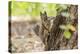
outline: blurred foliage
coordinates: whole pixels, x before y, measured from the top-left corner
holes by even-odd
[[[68,31],[70,30],[65,30],[64,32],[64,36],[66,39],[70,39],[71,35],[72,34]]]
[[[71,36],[71,32],[68,30],[74,31],[72,32],[76,31],[76,29],[73,25],[69,24],[65,25],[60,25],[60,28],[64,30],[64,37],[68,39],[70,39]]]
[[[76,29],[73,25],[69,24],[65,25],[60,25],[60,28],[64,30],[67,30],[76,31]]]
[[[28,14],[34,16],[38,16],[40,12],[41,11],[45,11],[43,10],[47,11],[48,15],[54,15],[55,16],[56,15],[56,11],[55,6],[57,5],[53,4],[49,4],[39,3],[25,2],[14,2],[16,1],[12,2],[12,15],[24,15]]]
[[[62,12],[60,11],[67,8],[67,5],[62,4],[64,5],[50,3],[42,3],[38,2],[40,3],[36,2],[27,2],[15,1],[13,0],[11,6],[12,14],[13,16],[20,15],[26,15],[35,16],[39,16],[40,14],[40,12],[46,11],[49,17],[50,16],[56,16],[57,14],[57,9],[59,13],[60,12]]]

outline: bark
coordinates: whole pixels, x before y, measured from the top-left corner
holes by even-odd
[[[49,35],[47,40],[48,44],[47,43],[48,47],[47,50],[59,50],[60,44],[61,41],[63,37],[63,33],[64,31],[60,29],[60,27],[58,26],[66,24],[66,17],[62,16],[63,15],[58,15],[57,17],[56,15],[56,19],[53,21],[53,25],[50,32],[50,35]]]

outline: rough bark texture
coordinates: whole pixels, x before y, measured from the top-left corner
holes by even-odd
[[[68,11],[69,11],[70,15],[70,17],[72,21],[71,21],[73,25],[77,27],[78,21],[78,6],[77,5],[73,6],[75,5],[71,5]]]
[[[67,45],[71,47],[68,48],[73,49],[79,48],[78,47],[78,5],[70,5],[69,10],[68,10],[70,14],[70,17],[71,21],[70,21],[72,25],[76,28],[76,31],[72,32],[71,30],[72,35],[70,40],[69,40]]]
[[[53,22],[53,25],[50,32],[50,35],[49,35],[47,40],[48,44],[48,49],[46,50],[58,50],[60,46],[61,41],[63,37],[63,30],[61,30],[59,26],[62,25],[64,25],[66,22],[66,18],[60,15],[59,14]]]

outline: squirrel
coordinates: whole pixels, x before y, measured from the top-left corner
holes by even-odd
[[[48,17],[46,11],[43,12],[45,13],[40,12],[41,23],[36,25],[34,29],[34,31],[38,37],[39,35],[45,45],[45,49],[47,46],[47,39],[51,29],[53,24],[53,19],[54,21],[55,17],[50,17],[52,16]]]
[[[43,12],[45,13],[41,13],[40,11],[41,21],[41,23],[39,32],[39,36],[41,36],[41,40],[42,38],[44,45],[45,43],[45,48],[47,48],[47,42],[48,36],[52,27],[53,23],[53,19],[54,21],[55,17],[48,17],[46,11]]]

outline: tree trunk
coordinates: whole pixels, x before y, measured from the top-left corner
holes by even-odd
[[[53,25],[50,32],[50,35],[49,35],[47,40],[48,44],[47,43],[48,47],[47,50],[59,50],[60,44],[61,41],[63,37],[63,32],[65,32],[58,27],[61,25],[67,24],[66,23],[66,17],[62,16],[63,15],[59,15],[55,17],[57,18],[53,21]]]

